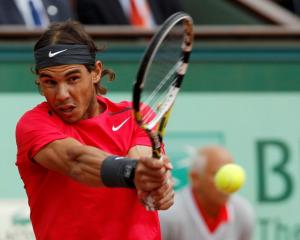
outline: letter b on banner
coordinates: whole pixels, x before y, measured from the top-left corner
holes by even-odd
[[[262,140],[257,142],[256,146],[257,156],[258,190],[258,201],[265,202],[278,202],[283,200],[289,198],[293,191],[293,183],[291,175],[288,171],[287,167],[290,160],[290,154],[288,146],[283,141],[273,140]],[[276,183],[272,182],[271,178],[275,178],[281,187],[279,192],[277,188],[272,194],[271,190],[279,186]],[[275,155],[271,153],[276,153]]]

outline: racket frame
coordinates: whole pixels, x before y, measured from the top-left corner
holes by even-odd
[[[191,17],[187,14],[183,12],[178,12],[168,18],[153,37],[144,54],[138,71],[136,81],[133,88],[133,111],[135,119],[139,126],[147,132],[152,144],[152,156],[155,158],[160,158],[162,149],[162,139],[164,135],[166,126],[171,112],[171,110],[181,86],[184,76],[186,72],[191,51],[192,51],[193,37],[193,22]],[[148,124],[144,122],[140,107],[141,105],[141,98],[144,86],[145,78],[148,74],[149,69],[158,50],[162,43],[176,24],[177,24],[182,21],[184,32],[181,50],[181,55],[176,65],[178,65],[176,72],[176,76],[174,80],[174,84],[168,91],[163,103],[160,107],[159,112]]]

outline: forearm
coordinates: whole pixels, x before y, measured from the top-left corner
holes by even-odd
[[[38,152],[34,157],[34,160],[46,168],[66,175],[84,184],[97,187],[101,186],[114,187],[125,187],[130,188],[134,187],[134,175],[136,160],[127,158],[113,157],[109,154],[95,147],[84,145],[72,138],[65,139],[57,140],[50,143]],[[128,175],[128,170],[132,173]]]
[[[97,148],[84,145],[82,145],[77,147],[69,153],[70,158],[69,176],[78,181],[87,184],[91,186],[102,186],[104,185],[101,178],[101,170],[102,164],[104,160],[109,154],[104,152]]]
[[[111,155],[95,147],[84,145],[72,138],[68,138],[54,141],[50,143],[39,151],[34,157],[37,162],[46,168],[63,174],[69,176],[79,182],[92,186],[125,187],[130,187],[134,186],[143,191],[151,191],[161,186],[167,176],[165,174],[166,170],[165,163],[162,159],[153,161],[153,159],[147,158],[141,158],[137,160],[136,167],[132,170],[136,174],[129,180],[126,173],[129,165],[131,166],[136,160],[128,159],[120,159],[106,158]],[[130,151],[130,155],[136,156],[138,158],[137,154],[133,154],[131,153],[137,150],[142,155],[147,155],[151,152],[151,148],[141,148]]]
[[[48,144],[48,145],[44,147],[34,156],[34,160],[41,165],[46,168],[60,173],[69,176],[74,179],[82,183],[92,186],[103,186],[100,175],[100,171],[103,160],[110,154],[104,152],[97,148],[81,144],[81,143],[74,139],[69,138],[67,139],[57,140]]]

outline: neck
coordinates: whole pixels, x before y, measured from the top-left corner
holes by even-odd
[[[219,215],[221,208],[222,210],[223,205],[216,204],[212,202],[206,198],[205,198],[201,192],[198,192],[192,189],[193,195],[197,203],[198,207],[200,207],[202,211],[204,211],[207,215],[211,217],[215,217]]]
[[[94,97],[93,101],[91,101],[89,106],[88,109],[87,113],[89,113],[89,115],[85,117],[88,118],[94,117],[102,113],[103,111],[104,113],[105,108],[101,102],[98,102],[98,101],[97,97]]]

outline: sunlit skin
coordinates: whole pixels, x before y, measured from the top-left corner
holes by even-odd
[[[219,168],[228,163],[232,163],[232,158],[230,154],[224,148],[216,146],[211,146],[213,147],[208,147],[199,152],[205,159],[205,165],[201,172],[198,170],[193,170],[190,172],[190,176],[192,188],[198,200],[208,214],[212,217],[218,215],[219,211],[224,205],[228,200],[229,194],[224,193],[219,191],[216,187],[214,181],[214,177]]]
[[[95,70],[89,72],[87,68],[83,65],[76,64],[72,65],[62,65],[50,67],[39,70],[38,75],[37,83],[39,86],[41,92],[45,97],[51,109],[66,123],[72,123],[99,115],[104,109],[97,101],[96,96],[95,84],[99,82],[101,77],[102,65],[100,61],[97,61],[95,65]]]

